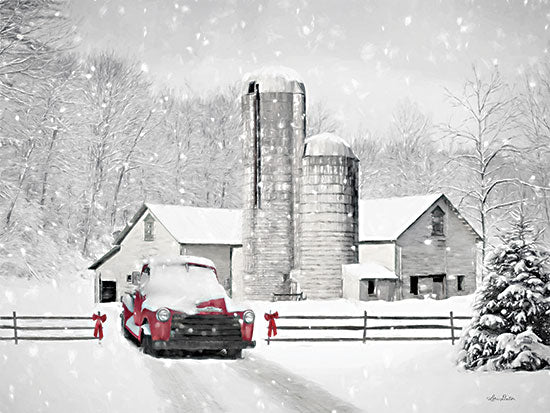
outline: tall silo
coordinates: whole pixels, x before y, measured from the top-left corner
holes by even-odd
[[[327,133],[306,138],[302,162],[302,174],[300,188],[298,240],[297,246],[299,259],[297,276],[301,290],[305,292],[309,298],[342,298],[342,264],[358,263],[358,175],[359,161],[348,144],[336,135]]]
[[[264,69],[247,76],[242,100],[244,128],[245,132],[243,150],[244,185],[243,231],[244,297],[252,299],[270,299],[273,292],[288,292],[289,284],[288,280],[290,272],[294,267],[295,222],[294,218],[298,203],[299,180],[305,132],[305,89],[295,73],[288,70],[280,70]]]

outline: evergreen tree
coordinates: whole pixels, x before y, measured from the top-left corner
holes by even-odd
[[[530,223],[521,212],[515,215],[515,221],[511,229],[501,237],[503,243],[494,249],[487,259],[486,264],[487,275],[476,297],[472,322],[461,338],[458,363],[468,369],[493,370],[515,369],[522,370],[536,370],[550,366],[550,274],[548,270],[548,262],[550,254],[537,243],[537,237]]]

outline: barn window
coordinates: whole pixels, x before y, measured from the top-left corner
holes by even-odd
[[[410,279],[410,293],[414,295],[418,295],[418,277],[416,276],[411,276]]]
[[[153,218],[150,214],[145,218],[144,223],[144,241],[153,241],[154,239],[154,220]]]
[[[375,295],[375,280],[368,280],[368,294],[371,295]]]
[[[463,291],[464,289],[464,275],[458,275],[457,278],[457,291]]]
[[[444,215],[445,215],[442,209],[438,206],[432,212],[432,235],[439,236],[443,236],[444,234]]]

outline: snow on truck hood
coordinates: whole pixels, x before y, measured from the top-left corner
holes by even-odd
[[[142,307],[154,311],[165,306],[172,310],[192,314],[197,312],[197,305],[206,301],[223,298],[228,309],[232,306],[229,298],[223,287],[219,283],[213,270],[208,268],[174,262],[163,264],[151,265],[151,275],[140,286],[141,291],[146,297]]]

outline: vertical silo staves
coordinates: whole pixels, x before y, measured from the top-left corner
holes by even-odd
[[[311,298],[342,298],[342,264],[358,263],[358,174],[359,162],[349,145],[338,136],[328,133],[306,138],[302,162],[302,172],[300,190],[298,241],[299,269],[296,273],[301,289]]]
[[[244,297],[251,299],[269,299],[272,292],[288,292],[289,286],[288,277],[294,266],[296,232],[295,217],[298,209],[299,193],[299,181],[305,131],[305,88],[295,74],[279,71],[263,70],[248,76],[245,82],[242,100],[245,135],[243,149],[244,183],[243,233]]]

